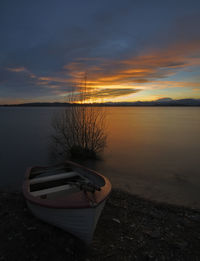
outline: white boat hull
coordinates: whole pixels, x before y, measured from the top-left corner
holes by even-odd
[[[37,217],[46,222],[62,229],[76,236],[82,240],[87,244],[90,244],[99,218],[102,211],[104,207],[106,200],[104,200],[96,207],[91,208],[69,209],[50,208],[41,206],[39,205],[33,204],[27,200],[27,204],[32,213]]]

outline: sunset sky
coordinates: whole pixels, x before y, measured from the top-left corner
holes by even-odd
[[[1,34],[0,49],[0,104],[8,104],[30,102],[67,102],[72,90],[77,99],[83,87],[83,79],[87,74],[87,97],[92,102],[152,100],[169,97],[174,99],[189,98],[200,98],[200,0],[166,0],[83,0],[42,0],[28,1],[0,0],[0,30]]]

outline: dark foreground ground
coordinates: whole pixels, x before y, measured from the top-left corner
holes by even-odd
[[[33,217],[28,210],[21,194],[0,193],[0,261],[13,261],[17,260],[22,261],[29,260],[33,261],[40,260],[42,261],[51,260],[59,261],[64,260],[123,260],[168,260],[172,261],[177,260],[200,260],[200,211],[174,206],[152,202],[120,191],[115,190],[108,201],[98,224],[92,245],[88,249],[79,241],[69,234],[42,222]]]

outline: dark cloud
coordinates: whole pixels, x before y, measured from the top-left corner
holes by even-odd
[[[110,99],[118,97],[125,96],[132,94],[133,94],[140,91],[139,89],[135,89],[119,88],[110,89],[112,88],[107,88],[105,89],[95,90],[88,92],[86,91],[83,96],[84,98],[84,100],[94,99],[94,98],[98,100],[99,99],[109,98]],[[78,100],[82,99],[77,95]]]

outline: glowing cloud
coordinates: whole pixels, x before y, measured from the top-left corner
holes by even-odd
[[[25,72],[28,70],[24,67],[19,67],[13,68],[15,67],[11,68],[13,67],[9,68],[6,69],[9,71],[18,73],[19,72]]]
[[[186,71],[193,67],[200,65],[200,41],[192,41],[194,42],[182,43],[177,43],[161,50],[153,50],[137,56],[133,56],[128,59],[124,60],[94,59],[95,60],[78,59],[65,66],[64,69],[69,78],[68,82],[76,83],[81,88],[84,73],[87,72],[87,86],[92,89],[95,88],[99,90],[99,92],[93,92],[93,97],[97,98],[101,94],[111,98],[112,100],[114,92],[103,92],[106,90],[110,90],[116,88],[117,97],[128,95],[127,90],[134,87],[136,90],[141,89],[139,91],[147,89],[151,90],[155,89],[182,88],[197,89],[200,85],[200,81],[198,82],[166,80],[175,75],[181,71]],[[104,89],[101,92],[100,89]],[[119,89],[119,84],[121,88]]]

